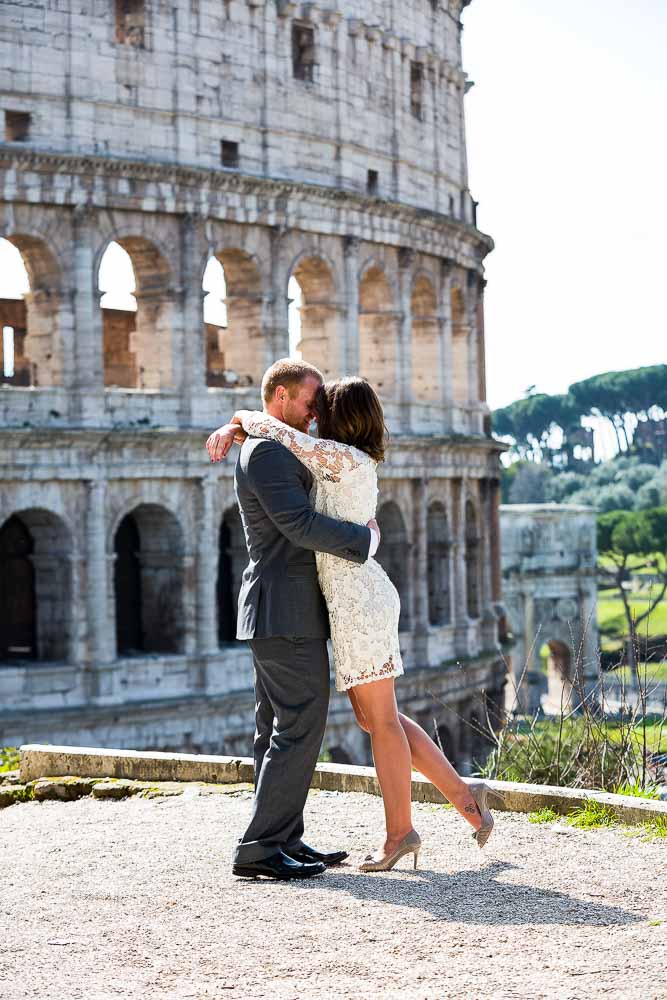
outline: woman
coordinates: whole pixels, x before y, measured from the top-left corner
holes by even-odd
[[[393,679],[403,673],[398,633],[400,605],[398,593],[379,563],[373,557],[361,566],[326,553],[316,553],[319,583],[328,606],[337,691],[347,691],[359,726],[370,735],[374,761],[382,792],[386,822],[386,836],[382,848],[367,857],[360,869],[365,872],[391,869],[401,857],[412,852],[416,869],[421,842],[411,823],[411,768],[415,768],[431,781],[473,827],[473,835],[481,849],[487,841],[494,823],[488,807],[489,787],[482,781],[464,782],[437,746],[420,726],[397,710]],[[263,412],[238,411],[230,423],[215,434],[228,440],[222,454],[241,433],[276,440],[289,449],[311,472],[315,481],[313,502],[317,511],[335,518],[366,524],[375,515],[378,495],[377,464],[384,460],[386,431],[381,403],[367,379],[352,376],[324,384],[318,398],[318,439],[301,432]]]

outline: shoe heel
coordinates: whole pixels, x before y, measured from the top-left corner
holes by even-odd
[[[418,861],[420,849],[418,848],[414,850],[413,854],[414,866],[413,865],[414,870],[417,870],[418,865]]]

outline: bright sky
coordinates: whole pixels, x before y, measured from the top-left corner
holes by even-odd
[[[474,87],[466,98],[470,182],[473,195],[479,202],[478,225],[496,240],[496,249],[487,259],[486,319],[488,400],[493,409],[519,398],[530,384],[549,393],[564,392],[569,384],[600,372],[667,362],[667,137],[667,0],[474,0],[464,14],[464,63]]]

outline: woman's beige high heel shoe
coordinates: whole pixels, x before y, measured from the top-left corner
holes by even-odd
[[[495,796],[504,803],[504,799],[502,794],[490,788],[484,781],[479,780],[467,782],[470,791],[476,803],[482,818],[482,825],[479,830],[473,832],[472,836],[477,842],[480,849],[484,847],[488,840],[494,826],[494,820],[489,808],[488,802],[489,796]]]
[[[413,853],[414,859],[414,869],[417,869],[418,857],[421,846],[421,841],[414,828],[400,843],[393,853],[378,860],[374,860],[373,855],[368,855],[363,863],[359,866],[359,870],[363,872],[384,871],[392,869],[400,858],[409,853]]]

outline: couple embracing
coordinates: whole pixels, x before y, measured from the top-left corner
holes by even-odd
[[[488,807],[489,787],[481,781],[464,781],[422,728],[398,710],[393,679],[403,673],[398,634],[400,603],[397,591],[374,556],[381,538],[376,520],[378,464],[384,459],[386,432],[381,404],[372,386],[363,378],[351,377],[325,383],[319,370],[304,362],[283,358],[267,369],[262,382],[263,411],[241,411],[208,438],[207,446],[212,462],[225,458],[235,441],[242,444],[235,471],[235,488],[245,533],[249,561],[243,575],[239,599],[237,638],[249,642],[255,666],[256,728],[254,745],[255,793],[251,820],[234,853],[233,872],[240,877],[309,878],[348,858],[347,852],[322,853],[304,843],[303,811],[326,726],[330,687],[327,639],[331,637],[337,690],[348,694],[358,724],[370,735],[373,757],[383,797],[386,824],[385,839],[358,867],[367,872],[391,869],[401,857],[412,853],[416,868],[421,842],[411,818],[411,768],[415,768],[434,784],[469,823],[480,848],[486,843],[494,823]],[[311,437],[307,430],[316,419],[319,437]]]

